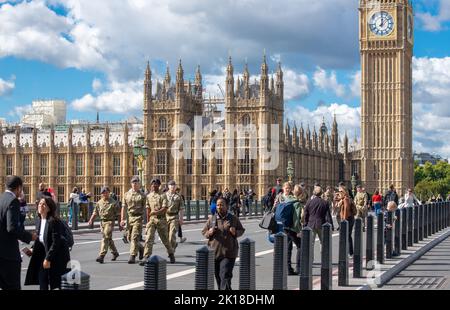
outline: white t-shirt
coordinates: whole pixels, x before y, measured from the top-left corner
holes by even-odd
[[[47,222],[47,220],[45,219],[41,219],[41,223],[39,235],[39,239],[42,244],[44,244],[44,235]]]

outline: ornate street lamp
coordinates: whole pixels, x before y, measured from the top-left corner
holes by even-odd
[[[144,179],[144,173],[143,175],[144,168],[143,168],[145,160],[147,159],[148,155],[148,146],[145,145],[145,138],[142,136],[138,136],[134,142],[133,151],[134,157],[137,163],[138,169],[139,177],[142,183],[144,189],[145,191],[145,187],[146,183]]]
[[[353,197],[355,197],[355,192],[357,184],[357,182],[355,174],[353,176],[352,174],[351,181],[352,189]]]
[[[290,160],[288,161],[287,170],[287,174],[290,182],[291,182],[294,176],[294,169],[292,160]]]

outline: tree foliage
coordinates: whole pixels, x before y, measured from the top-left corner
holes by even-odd
[[[422,166],[419,166],[416,162],[415,167],[415,191],[417,196],[422,200],[427,200],[433,197],[440,195],[445,199],[450,193],[450,164],[444,161],[440,161],[435,165],[433,165],[429,162]]]

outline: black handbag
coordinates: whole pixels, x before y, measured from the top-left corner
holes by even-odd
[[[272,212],[268,212],[266,213],[265,213],[260,223],[259,222],[259,227],[263,229],[266,229],[270,231],[275,231],[277,224],[275,220],[275,214]]]

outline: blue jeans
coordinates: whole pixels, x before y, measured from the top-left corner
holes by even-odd
[[[374,204],[374,208],[375,214],[377,217],[379,213],[380,214],[382,210],[381,203],[379,202],[375,203]]]

